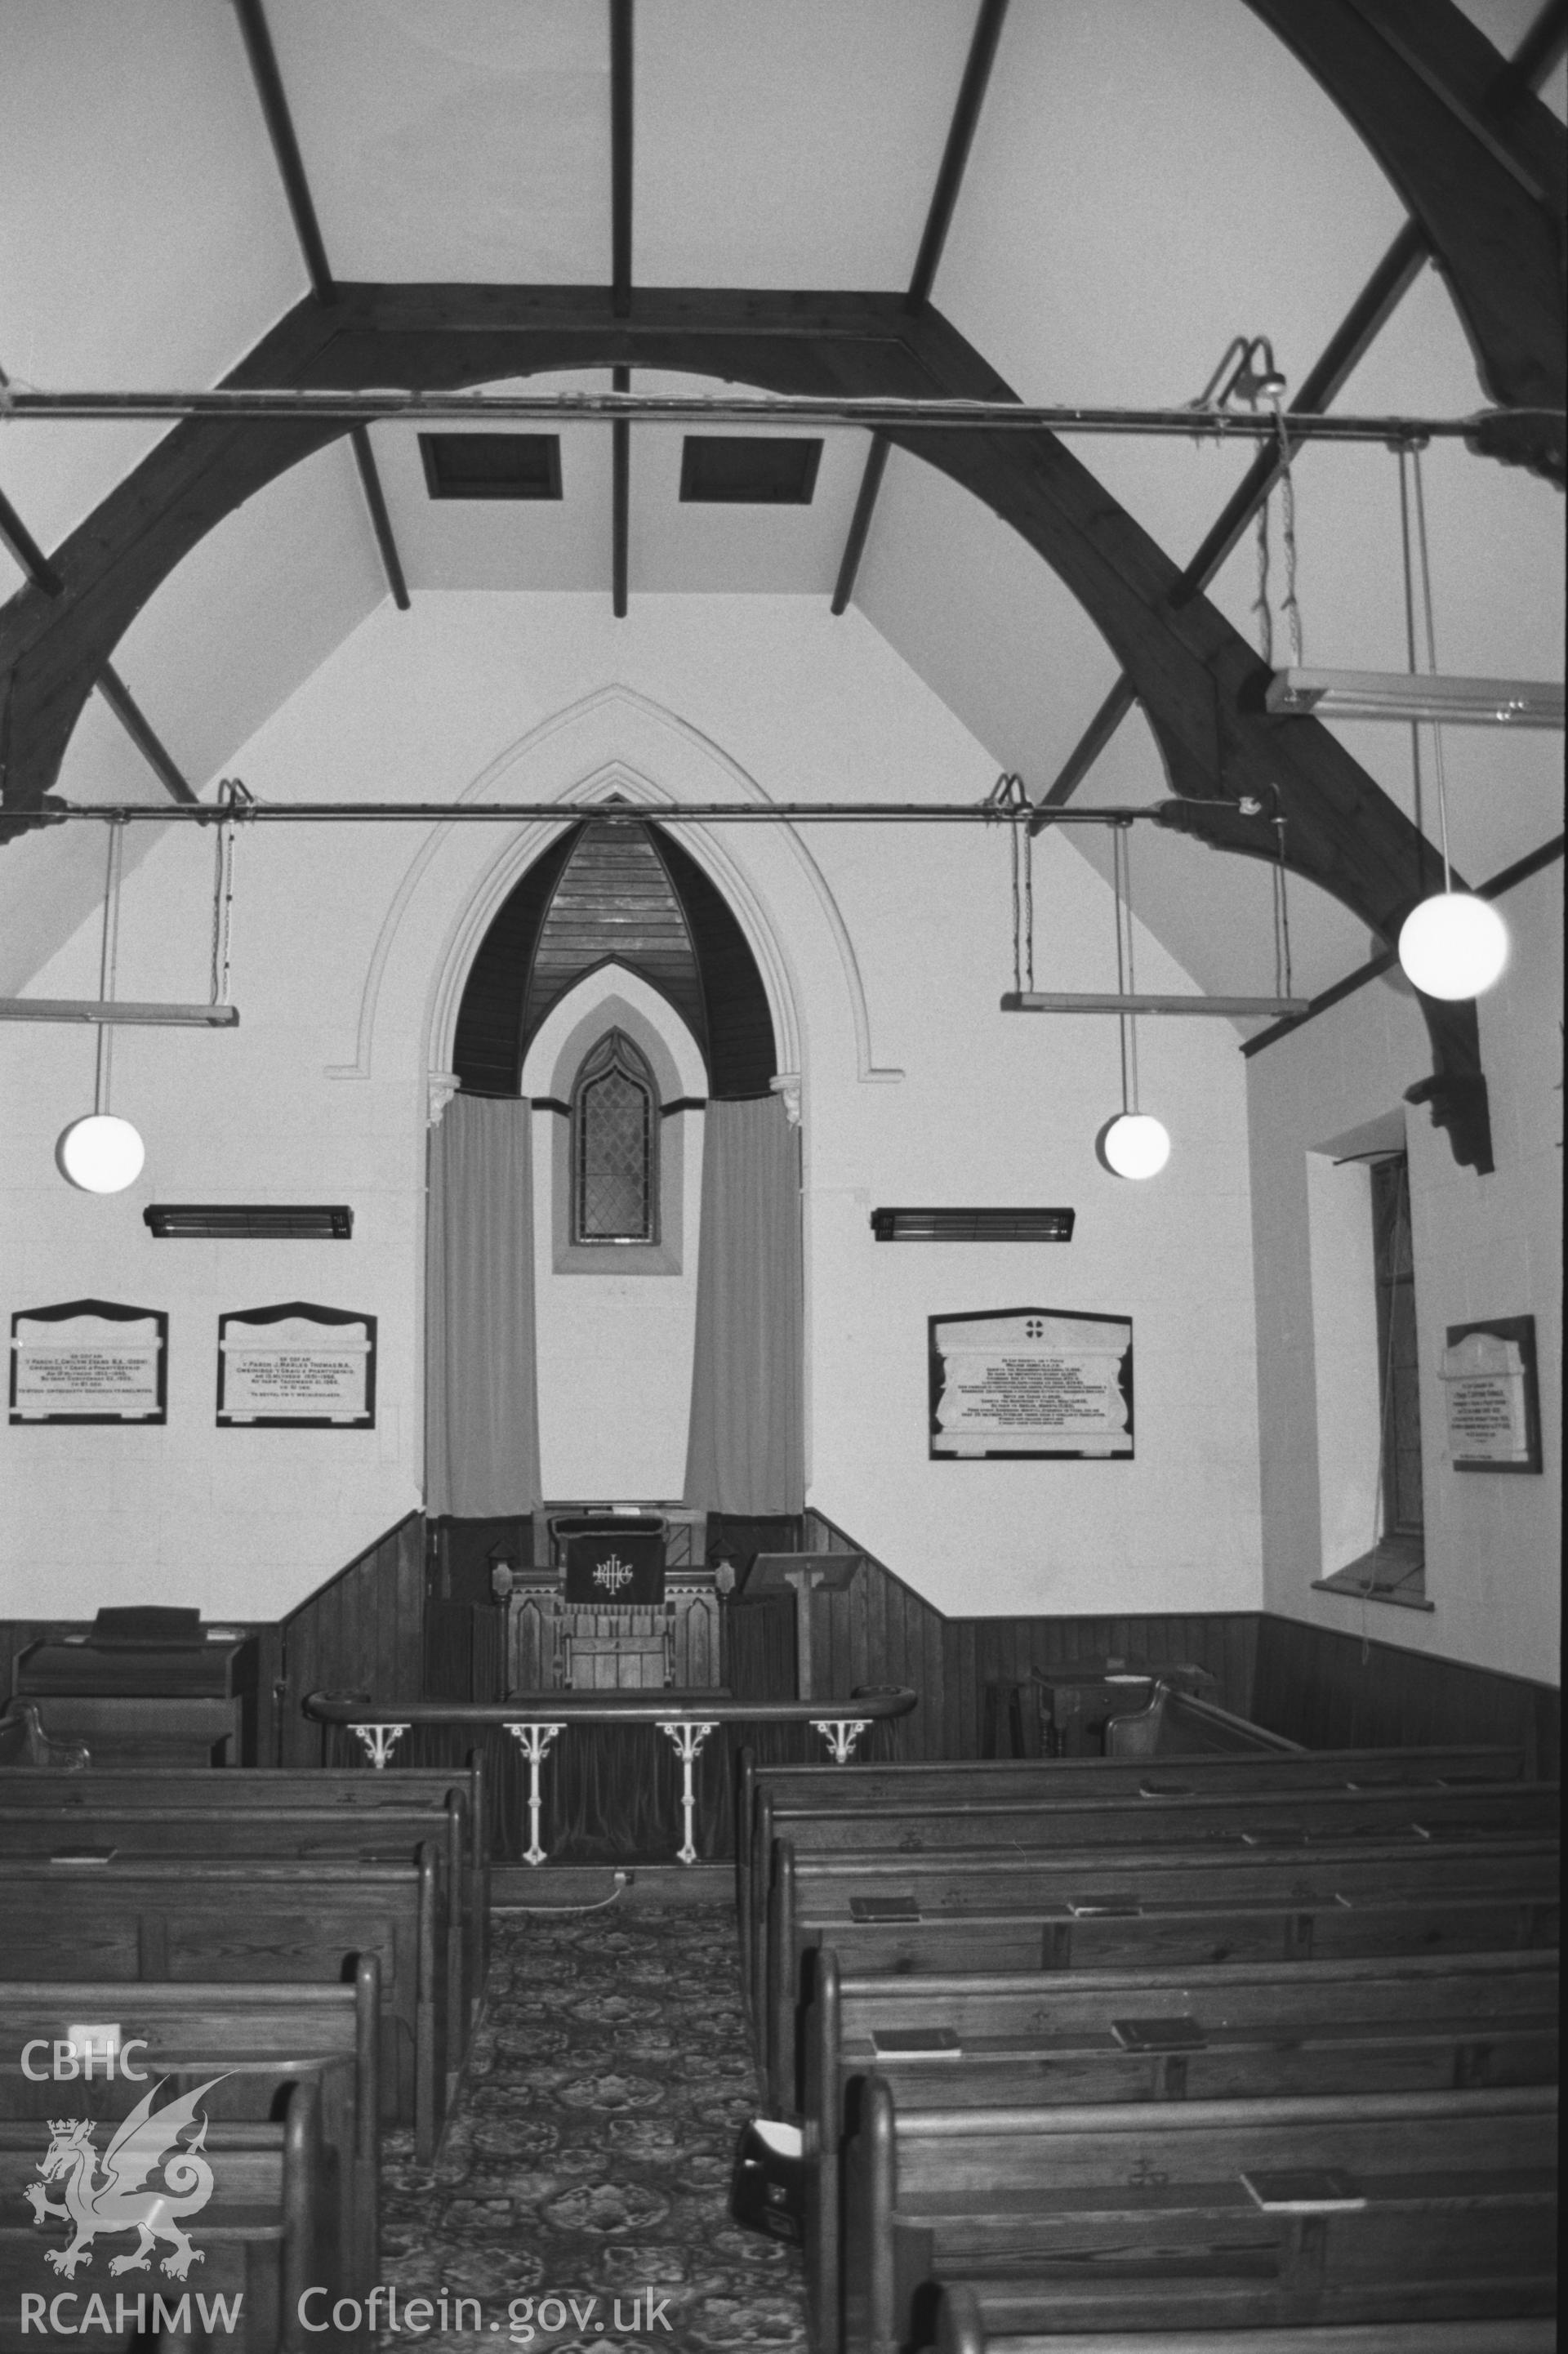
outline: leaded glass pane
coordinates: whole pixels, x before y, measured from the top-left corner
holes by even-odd
[[[574,1108],[577,1239],[583,1242],[646,1242],[654,1239],[654,1108],[652,1087],[638,1067],[641,1059],[618,1032],[596,1047],[579,1079]]]

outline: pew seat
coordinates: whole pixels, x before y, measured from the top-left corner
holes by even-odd
[[[201,2149],[211,2171],[211,2196],[189,2220],[188,2242],[198,2256],[182,2279],[164,2273],[166,2242],[154,2245],[146,2269],[111,2275],[110,2266],[138,2245],[125,2227],[101,2226],[106,2235],[69,2279],[48,2262],[47,2251],[63,2252],[73,2236],[69,2222],[47,2213],[41,2223],[26,2212],[26,2187],[36,2180],[53,2139],[49,2124],[0,2120],[0,2350],[18,2354],[56,2334],[75,2335],[96,2346],[122,2349],[157,2340],[142,2337],[134,2319],[136,2299],[144,2298],[146,2324],[156,2323],[155,2296],[179,2317],[184,2298],[185,2337],[169,2342],[231,2347],[239,2354],[292,2354],[309,2343],[297,2323],[299,2298],[317,2283],[342,2294],[344,2275],[320,2124],[320,2089],[305,2077],[286,2087],[280,2120],[209,2123]],[[77,2161],[69,2161],[42,2194],[58,2207]],[[111,2137],[99,2126],[91,2139],[100,2160]],[[94,2292],[102,2299],[107,2330],[89,2306]],[[212,2299],[227,2299],[226,2327],[214,2314]]]
[[[105,2120],[119,2117],[140,2096],[141,2084],[108,2072],[100,2053],[92,2073],[57,2082],[52,2073],[52,2052],[80,2024],[114,2027],[117,2046],[141,2045],[132,2063],[150,2081],[165,2078],[175,2093],[219,2077],[204,2106],[214,2124],[270,2119],[294,2083],[309,2078],[318,2083],[321,2134],[346,2294],[365,2296],[378,2277],[380,1973],[375,1956],[356,1956],[351,1978],[340,1985],[0,1983],[0,2121],[37,2123],[65,2110]]]
[[[874,2073],[861,2086],[857,2130],[846,2151],[844,2308],[848,2354],[890,2354],[927,2334],[938,2286],[948,2280],[1033,2276],[1054,2328],[1104,2332],[1181,2325],[1206,2328],[1544,2316],[1554,2305],[1556,2095],[1550,2088],[1028,2110],[899,2111],[886,2081]]]
[[[1168,2327],[1091,2335],[1049,2330],[1050,2299],[1034,2283],[950,2284],[939,2294],[935,2340],[938,2354],[1556,2354],[1556,2325],[1552,2317],[1499,2319],[1478,2317],[1463,2321],[1388,2321],[1368,2325],[1195,2330]]]

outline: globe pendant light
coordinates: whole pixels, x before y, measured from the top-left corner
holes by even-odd
[[[1118,1017],[1123,1108],[1105,1128],[1097,1140],[1100,1157],[1112,1172],[1127,1180],[1142,1181],[1157,1175],[1165,1166],[1171,1152],[1171,1138],[1160,1121],[1139,1109],[1136,1017],[1125,1013]],[[1135,994],[1135,986],[1128,829],[1119,823],[1112,829],[1113,884],[1117,940],[1118,995]],[[1124,912],[1126,927],[1125,956],[1123,938]]]
[[[1444,889],[1420,902],[1403,923],[1397,941],[1398,962],[1414,987],[1425,994],[1448,1002],[1473,999],[1493,987],[1507,963],[1509,942],[1506,928],[1493,907],[1472,894],[1454,889],[1449,853],[1442,726],[1433,725],[1434,769],[1437,795]],[[1408,452],[1414,486],[1414,519],[1419,546],[1428,662],[1432,673],[1437,670],[1424,494],[1419,450]],[[1411,503],[1406,491],[1406,452],[1402,447],[1399,455],[1408,659],[1413,674],[1416,668],[1414,590],[1411,537]],[[1419,728],[1413,721],[1411,732],[1416,826],[1421,827],[1422,780]]]
[[[1116,1117],[1103,1132],[1101,1145],[1105,1160],[1118,1175],[1129,1180],[1144,1180],[1158,1174],[1169,1159],[1171,1142],[1168,1132],[1158,1119],[1148,1114],[1124,1113]]]
[[[101,1022],[98,1028],[94,1111],[67,1127],[57,1146],[57,1163],[69,1182],[79,1189],[101,1195],[122,1192],[134,1182],[144,1164],[144,1143],[133,1125],[108,1111],[114,1029],[111,1022]],[[116,974],[119,905],[124,820],[110,823],[100,994],[106,1005],[113,999]]]
[[[1425,994],[1446,1001],[1469,1000],[1481,994],[1495,983],[1507,963],[1509,941],[1506,928],[1492,906],[1471,894],[1448,889],[1420,903],[1404,921],[1398,938],[1398,960],[1410,981]]]
[[[58,1144],[58,1163],[69,1182],[82,1190],[102,1195],[121,1192],[135,1182],[144,1163],[145,1152],[142,1136],[131,1123],[115,1116],[95,1113],[77,1120],[64,1131]]]

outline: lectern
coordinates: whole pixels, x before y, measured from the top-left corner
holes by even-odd
[[[788,1587],[794,1592],[797,1665],[797,1697],[803,1701],[818,1697],[813,1688],[810,1598],[819,1586],[840,1591],[850,1585],[863,1557],[861,1553],[758,1553],[747,1574],[741,1591],[747,1600]]]

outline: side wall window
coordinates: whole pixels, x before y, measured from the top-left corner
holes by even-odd
[[[620,1030],[612,1028],[589,1052],[578,1070],[571,1102],[572,1235],[577,1245],[656,1244],[659,1239],[658,1131],[659,1104],[655,1083],[646,1060]]]
[[[1382,1539],[1411,1541],[1418,1560],[1424,1524],[1414,1273],[1412,1247],[1408,1159],[1403,1153],[1375,1164],[1370,1172],[1382,1402]]]

